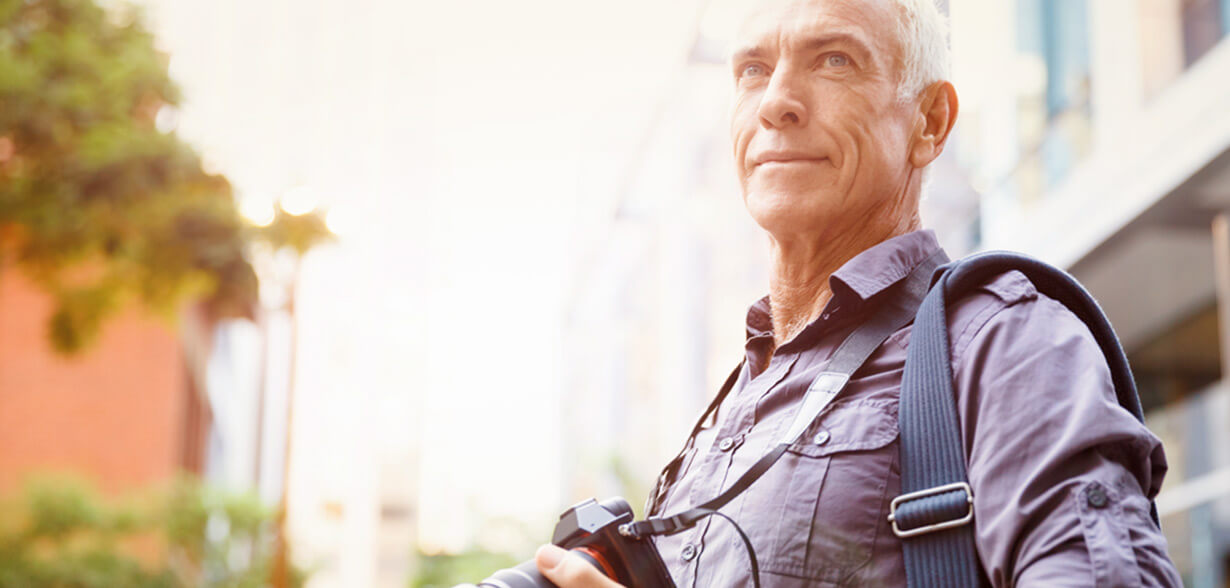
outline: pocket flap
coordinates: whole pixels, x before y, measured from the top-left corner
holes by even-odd
[[[890,405],[880,401],[834,403],[789,448],[789,452],[814,457],[820,457],[842,452],[873,450],[886,446],[897,438],[899,429],[895,402]]]

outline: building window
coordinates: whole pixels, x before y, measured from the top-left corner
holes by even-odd
[[[1181,9],[1182,15],[1183,42],[1185,65],[1189,66],[1205,54],[1225,36],[1228,28],[1227,21],[1230,16],[1230,0],[1183,0]]]
[[[1015,174],[1015,187],[1022,201],[1028,205],[1058,183],[1090,151],[1092,134],[1090,103],[1091,75],[1087,0],[1017,0],[1017,49],[1021,82],[1018,88],[1018,110],[1019,164]]]
[[[1138,4],[1140,12],[1141,60],[1145,95],[1152,98],[1226,37],[1230,29],[1230,0],[1140,0]]]

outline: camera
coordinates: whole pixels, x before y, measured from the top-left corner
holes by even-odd
[[[655,547],[649,539],[626,537],[619,532],[619,526],[633,521],[634,515],[631,506],[621,497],[613,497],[600,503],[591,498],[571,507],[561,514],[553,533],[552,543],[562,548],[571,550],[594,565],[608,577],[630,588],[674,588],[673,580]],[[546,588],[555,586],[539,572],[534,561],[530,560],[513,567],[497,571],[476,586],[484,588]]]

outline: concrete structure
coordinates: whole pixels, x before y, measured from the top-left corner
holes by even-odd
[[[962,99],[961,160],[982,192],[979,247],[1022,250],[1069,269],[1093,292],[1109,315],[1129,353],[1151,426],[1166,442],[1171,468],[1158,503],[1172,552],[1189,586],[1223,586],[1230,545],[1230,399],[1224,386],[1228,287],[1219,296],[1215,268],[1230,278],[1230,239],[1215,240],[1214,217],[1230,209],[1230,46],[1230,3],[1220,0],[1017,0],[1013,2],[951,1],[956,76]]]

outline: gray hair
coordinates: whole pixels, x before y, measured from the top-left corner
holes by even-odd
[[[897,89],[898,103],[905,104],[918,97],[919,93],[929,84],[950,78],[950,57],[947,22],[933,0],[893,0],[898,9],[897,37],[901,45],[902,60]],[[934,161],[922,169],[920,192],[920,200],[926,200],[934,178]]]
[[[934,0],[892,0],[899,10],[899,17],[897,25],[897,36],[902,46],[902,59],[900,77],[898,81],[898,99],[903,103],[913,99],[928,85],[937,81],[949,79],[950,59],[946,20],[937,7]]]

